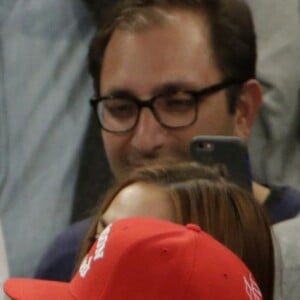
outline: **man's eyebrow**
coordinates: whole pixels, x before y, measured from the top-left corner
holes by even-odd
[[[198,88],[196,85],[189,82],[181,81],[171,81],[173,82],[168,82],[156,87],[152,90],[152,95],[167,94],[173,93],[175,92],[187,90],[191,90],[198,89]]]
[[[112,88],[107,92],[102,95],[102,97],[111,96],[118,97],[122,97],[127,98],[125,97],[132,98],[137,98],[136,94],[132,91],[130,89],[120,88]]]
[[[195,86],[197,85],[194,83],[183,81],[174,81],[170,82],[167,82],[159,85],[153,88],[150,92],[149,98],[150,97],[162,94],[167,94],[179,91],[188,90],[192,90],[199,89],[199,85]],[[119,96],[131,98],[139,98],[139,97],[136,92],[135,92],[131,89],[123,88],[119,88],[115,87],[117,88],[112,88],[107,91],[104,95],[105,96]]]

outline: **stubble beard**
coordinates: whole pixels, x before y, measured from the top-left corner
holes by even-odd
[[[138,168],[150,166],[155,165],[162,163],[173,163],[187,161],[191,160],[188,147],[182,148],[184,147],[177,147],[168,151],[159,151],[154,153],[150,153],[144,154],[138,151],[134,150],[130,150],[130,152],[124,153],[118,160],[117,164],[113,167],[111,166],[114,174],[116,178],[128,174],[134,170]]]

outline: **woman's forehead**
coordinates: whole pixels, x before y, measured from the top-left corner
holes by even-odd
[[[123,218],[138,216],[143,217],[150,217],[169,220],[175,220],[175,214],[174,207],[169,194],[166,189],[158,185],[142,182],[138,182],[129,185],[120,190],[112,200],[111,203],[103,214],[103,218],[106,224],[110,223]]]

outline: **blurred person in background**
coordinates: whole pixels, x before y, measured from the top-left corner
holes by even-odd
[[[93,92],[88,79],[86,65],[87,45],[95,29],[89,13],[83,3],[79,0],[0,0],[0,163],[0,213],[11,275],[32,276],[39,259],[53,238],[70,223],[73,202],[75,183],[79,166],[79,158],[82,144],[89,117],[89,110],[84,100]]]
[[[257,77],[263,88],[264,95],[262,104],[253,127],[249,145],[249,149],[252,154],[252,169],[258,181],[268,184],[289,185],[300,188],[300,174],[298,170],[300,163],[300,121],[299,117],[300,111],[300,32],[300,0],[281,1],[277,0],[272,1],[272,9],[270,14],[270,1],[248,0],[248,4],[252,10],[257,37],[258,56]]]

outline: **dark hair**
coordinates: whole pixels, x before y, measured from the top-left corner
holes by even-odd
[[[262,207],[256,202],[250,193],[225,179],[218,169],[202,166],[194,162],[185,162],[177,164],[162,163],[148,167],[137,169],[126,177],[122,178],[109,190],[101,207],[97,211],[93,222],[82,248],[80,262],[93,243],[97,232],[97,226],[101,217],[118,193],[124,188],[134,183],[140,182],[147,183],[163,188],[173,202],[177,219],[174,221],[180,224],[194,223],[199,225],[207,232],[230,249],[243,260],[255,277],[263,293],[265,300],[271,300],[273,295],[274,263],[273,247],[270,226]]]
[[[210,39],[212,51],[217,65],[224,78],[229,79],[234,79],[240,81],[255,78],[256,54],[256,40],[253,22],[250,10],[247,4],[242,0],[123,0],[118,3],[107,16],[106,20],[100,24],[90,45],[89,58],[89,68],[93,81],[96,95],[99,95],[99,83],[103,57],[106,48],[114,31],[118,29],[133,31],[143,28],[150,28],[164,21],[164,13],[176,9],[182,9],[189,10],[195,13],[205,14],[210,28]],[[230,88],[228,93],[229,105],[229,110],[232,114],[235,109],[236,103],[241,87]],[[142,14],[143,18],[139,18]]]
[[[107,12],[107,10],[111,8],[117,1],[118,0],[80,0],[83,2],[90,12],[94,20],[96,20],[96,22],[98,22],[104,18]]]

